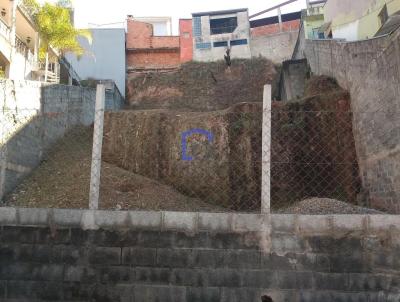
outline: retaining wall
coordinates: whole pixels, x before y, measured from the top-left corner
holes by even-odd
[[[62,85],[48,85],[38,82],[5,80],[0,82],[0,86],[3,92],[0,96],[0,105],[2,109],[0,116],[0,199],[14,189],[16,185],[38,165],[48,150],[68,131],[76,126],[87,126],[93,124],[96,89]],[[114,91],[106,93],[106,110],[117,110],[124,104],[120,94]]]
[[[288,31],[274,34],[259,36],[252,36],[250,42],[251,53],[252,57],[262,56],[270,60],[275,63],[281,63],[286,60],[290,59],[294,49],[298,35],[298,31]]]
[[[303,43],[297,43],[303,46],[304,50],[297,48],[294,57],[303,53],[309,62],[312,72],[319,75],[327,75],[336,78],[341,86],[350,91],[352,103],[353,119],[353,126],[364,191],[363,201],[369,206],[395,213],[400,213],[400,120],[399,116],[400,108],[400,92],[399,88],[400,72],[400,29],[392,34],[373,39],[353,42],[343,42],[331,40],[307,40]]]
[[[261,215],[161,212],[117,212],[76,210],[0,208],[0,300],[9,301],[104,301],[174,301],[204,302],[208,301],[259,302],[262,295],[268,295],[275,301],[400,301],[400,253],[400,216],[360,216],[354,215],[332,216]]]

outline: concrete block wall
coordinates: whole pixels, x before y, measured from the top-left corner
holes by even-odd
[[[270,296],[274,302],[325,301],[389,301],[398,302],[400,298],[400,253],[400,216],[360,216],[354,215],[332,216],[305,216],[156,212],[119,212],[76,210],[0,208],[0,300],[9,301],[104,301],[186,302],[229,301],[260,302],[262,294]]]
[[[298,31],[286,31],[284,32],[267,35],[262,35],[252,36],[250,42],[251,53],[252,57],[262,56],[276,63],[280,63],[291,58],[297,39]]]
[[[303,97],[305,89],[306,80],[309,72],[308,68],[308,64],[306,58],[301,60],[288,60],[283,62],[282,66],[280,86],[280,92],[281,100],[284,101],[297,100]]]
[[[0,97],[0,106],[5,109],[0,115],[0,125],[1,129],[0,136],[1,143],[0,148],[0,199],[14,189],[40,162],[48,150],[69,130],[78,125],[88,126],[92,124],[94,117],[95,89],[63,85],[45,85],[39,82],[5,80],[0,82],[4,92]],[[123,102],[116,93],[106,98],[106,108],[116,110],[118,106],[122,106]]]
[[[337,79],[339,84],[350,91],[352,103],[353,119],[353,128],[364,191],[362,201],[372,207],[394,213],[400,213],[400,119],[398,118],[400,110],[400,93],[399,86],[400,72],[400,31],[396,30],[393,34],[373,39],[346,43],[346,42],[322,40],[305,40],[304,52],[313,73],[331,76]]]

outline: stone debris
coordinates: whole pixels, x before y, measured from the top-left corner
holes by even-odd
[[[365,208],[334,199],[313,197],[313,198],[306,199],[296,203],[286,208],[280,209],[273,212],[280,214],[297,214],[314,215],[337,214],[385,214],[381,212],[376,210]]]

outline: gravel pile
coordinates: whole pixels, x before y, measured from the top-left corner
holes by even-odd
[[[296,203],[286,208],[275,211],[275,213],[282,214],[297,214],[314,215],[337,214],[383,214],[385,213],[375,210],[361,207],[337,200],[333,199],[325,198],[317,198],[313,197]]]

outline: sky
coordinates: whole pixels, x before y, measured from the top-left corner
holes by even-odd
[[[173,33],[178,34],[178,22],[179,18],[190,18],[192,12],[198,12],[239,8],[249,8],[250,15],[256,13],[286,1],[287,0],[246,0],[182,0],[149,0],[141,1],[119,0],[72,0],[75,11],[75,26],[81,28],[96,27],[96,24],[118,23],[114,27],[121,27],[127,15],[132,15],[137,17],[150,16],[169,16],[173,18]],[[299,0],[282,8],[282,13],[286,13],[300,10],[306,6],[305,0]],[[274,12],[260,17],[260,18],[278,14]]]

